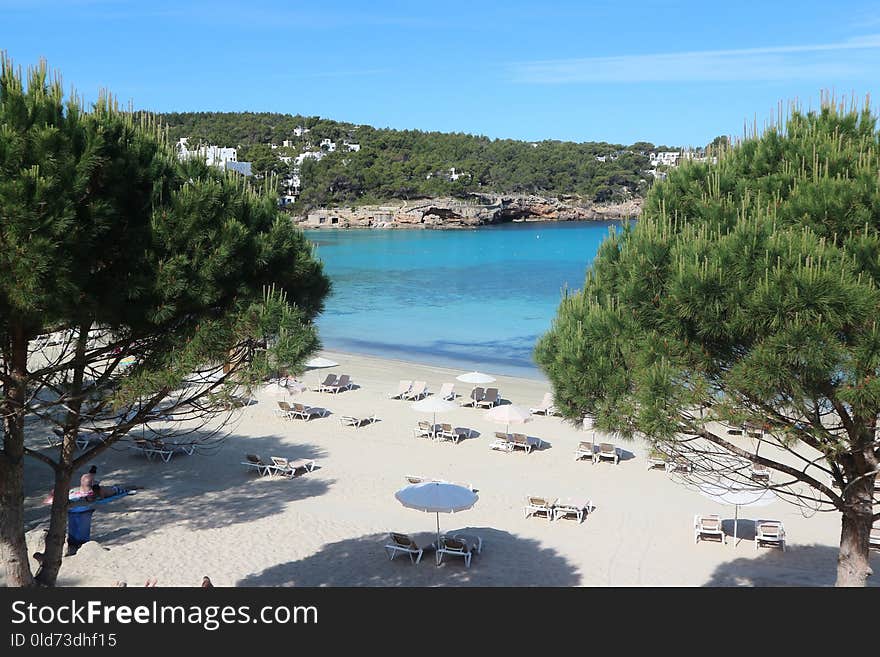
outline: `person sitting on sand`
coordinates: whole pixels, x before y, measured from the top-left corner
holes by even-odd
[[[95,475],[97,471],[97,467],[93,464],[87,473],[83,474],[80,479],[80,492],[87,496],[91,493],[92,488],[97,482],[95,480]]]

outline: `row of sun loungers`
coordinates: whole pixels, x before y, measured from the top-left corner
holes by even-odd
[[[277,401],[278,409],[275,410],[275,414],[285,419],[291,419],[298,418],[310,420],[313,416],[324,417],[330,413],[329,409],[308,406],[300,403],[295,403],[291,404],[284,401]]]
[[[519,433],[509,434],[501,432],[495,432],[495,439],[490,445],[490,449],[507,452],[511,452],[517,449],[521,449],[529,454],[533,449],[543,447],[543,442],[540,438],[527,436]]]
[[[500,391],[496,388],[489,388],[484,390],[482,387],[475,387],[466,401],[462,402],[462,406],[482,407],[491,408],[499,404],[501,399]]]
[[[441,563],[444,555],[464,557],[466,568],[470,566],[472,557],[475,553],[480,555],[482,548],[482,538],[476,535],[460,534],[440,536],[440,545],[436,546],[437,564]],[[426,548],[420,548],[409,535],[395,532],[390,532],[389,541],[384,547],[391,561],[399,553],[407,554],[410,558],[412,563],[418,564]]]
[[[782,522],[775,520],[756,520],[754,544],[756,550],[762,545],[767,544],[779,547],[785,552],[785,530]],[[694,539],[696,544],[707,537],[719,538],[722,544],[726,544],[726,536],[722,528],[722,521],[720,516],[715,514],[707,515],[696,514],[694,518]]]
[[[454,427],[450,424],[446,423],[432,424],[426,421],[419,421],[417,427],[413,429],[414,438],[425,437],[438,440],[451,440],[455,445],[462,439],[470,438],[473,435],[471,429],[463,427]]]
[[[343,390],[348,390],[352,388],[354,384],[351,380],[349,375],[345,374],[341,375],[337,378],[337,375],[328,373],[324,380],[315,389],[316,391],[337,393]]]
[[[175,453],[183,453],[187,455],[192,455],[195,450],[195,445],[191,443],[167,443],[159,439],[135,439],[132,448],[140,451],[146,456],[147,460],[151,460],[157,456],[164,462],[169,462]]]
[[[532,496],[528,496],[524,507],[525,517],[534,516],[544,516],[550,521],[556,519],[574,517],[579,523],[583,522],[584,517],[595,509],[590,499],[582,503],[569,500],[563,500]]]
[[[598,445],[590,441],[580,441],[579,445],[575,453],[575,460],[579,460],[583,458],[589,458],[593,464],[597,463],[602,460],[609,460],[618,465],[620,458],[620,449],[609,443],[599,443]]]
[[[429,394],[428,384],[424,381],[400,380],[397,391],[388,395],[390,399],[417,400],[421,399]],[[438,394],[440,398],[449,400],[454,399],[455,395],[454,390],[454,384],[444,382]]]
[[[293,460],[281,457],[272,456],[270,462],[263,461],[257,454],[247,454],[242,464],[256,469],[260,476],[271,477],[285,477],[290,478],[294,477],[297,471],[302,469],[310,473],[314,468],[316,462],[312,459],[297,459]]]

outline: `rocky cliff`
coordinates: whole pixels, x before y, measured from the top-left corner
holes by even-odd
[[[637,217],[641,209],[641,199],[615,204],[595,204],[574,198],[566,199],[549,198],[531,195],[508,195],[493,197],[476,195],[471,199],[435,198],[404,202],[398,205],[369,206],[318,209],[297,218],[305,228],[384,228],[449,229],[468,228],[514,221],[568,221],[613,220]]]

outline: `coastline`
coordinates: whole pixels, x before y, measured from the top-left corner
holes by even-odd
[[[159,577],[159,586],[196,586],[206,574],[219,586],[832,586],[835,580],[839,518],[830,513],[804,518],[799,509],[778,501],[765,508],[740,510],[740,543],[693,543],[693,513],[720,513],[728,530],[735,512],[682,485],[661,470],[646,469],[647,446],[640,439],[624,442],[602,435],[623,449],[619,465],[574,460],[584,430],[557,417],[536,416],[527,424],[510,427],[543,440],[543,449],[505,453],[488,448],[497,431],[506,429],[486,419],[484,410],[459,406],[436,420],[473,429],[478,434],[457,444],[414,437],[413,428],[431,415],[411,410],[411,402],[389,399],[401,379],[425,380],[433,393],[445,382],[454,382],[459,404],[471,387],[453,379],[460,371],[412,362],[324,350],[339,366],[309,371],[301,378],[312,388],[329,373],[349,374],[356,387],[338,394],[305,391],[288,400],[330,409],[330,416],[308,420],[284,420],[275,414],[278,399],[263,388],[255,393],[256,404],[244,408],[221,447],[161,462],[120,445],[95,459],[102,484],[145,485],[144,490],[103,507],[92,519],[92,540],[62,563],[59,586],[110,586],[119,579],[135,586],[149,577]],[[485,548],[468,569],[457,559],[436,567],[428,554],[417,566],[404,557],[390,561],[383,549],[390,531],[406,532],[421,546],[434,539],[434,516],[401,507],[393,493],[406,485],[405,475],[435,477],[476,487],[479,498],[472,510],[440,517],[441,531],[462,530],[482,536]],[[528,494],[591,502],[595,509],[583,521],[524,517],[523,504]],[[317,468],[292,480],[262,478],[241,463],[247,454],[315,459]],[[26,512],[30,527],[43,525],[49,510],[40,503],[51,480],[45,465],[30,458],[26,463]],[[527,408],[538,404],[549,386],[537,381],[499,375],[495,383],[505,400]],[[749,532],[755,518],[783,519],[789,542],[787,550],[754,549]],[[342,426],[339,417],[372,415],[379,420],[360,428]],[[45,437],[34,431],[30,448],[45,448]],[[39,529],[29,532],[29,553],[38,548]],[[880,568],[880,554],[871,554],[872,567]]]
[[[637,198],[624,202],[599,204],[579,199],[564,199],[531,195],[500,195],[493,197],[475,195],[484,202],[478,203],[451,198],[432,198],[381,205],[346,206],[315,208],[302,215],[293,215],[293,220],[304,229],[414,229],[457,230],[509,223],[529,222],[534,223],[622,221],[636,219],[640,215],[643,199]]]

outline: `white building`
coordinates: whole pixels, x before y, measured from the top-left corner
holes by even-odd
[[[288,148],[293,147],[293,141],[288,139],[284,139],[282,143],[282,147]]]
[[[214,145],[201,145],[193,149],[188,148],[188,138],[180,138],[177,145],[178,155],[179,159],[183,160],[196,157],[203,159],[208,165],[226,169],[226,162],[237,162],[237,149],[229,147],[221,147]]]
[[[661,165],[673,167],[677,165],[678,160],[681,155],[680,151],[662,151],[664,152],[651,153],[649,156],[651,165],[656,167],[656,166]]]
[[[316,152],[310,151],[299,154],[294,160],[295,166],[299,167],[307,159],[313,159],[317,161],[321,159],[325,156],[325,153],[318,151]]]
[[[327,138],[321,140],[319,147],[322,148],[326,148],[328,152],[335,152],[336,148],[336,143]]]
[[[347,149],[350,152],[355,152],[359,151],[361,147],[358,143],[352,143],[345,141],[344,140],[343,144]]]
[[[309,132],[310,132],[310,130],[301,126],[299,126],[293,130],[294,136],[301,138],[304,135]]]

